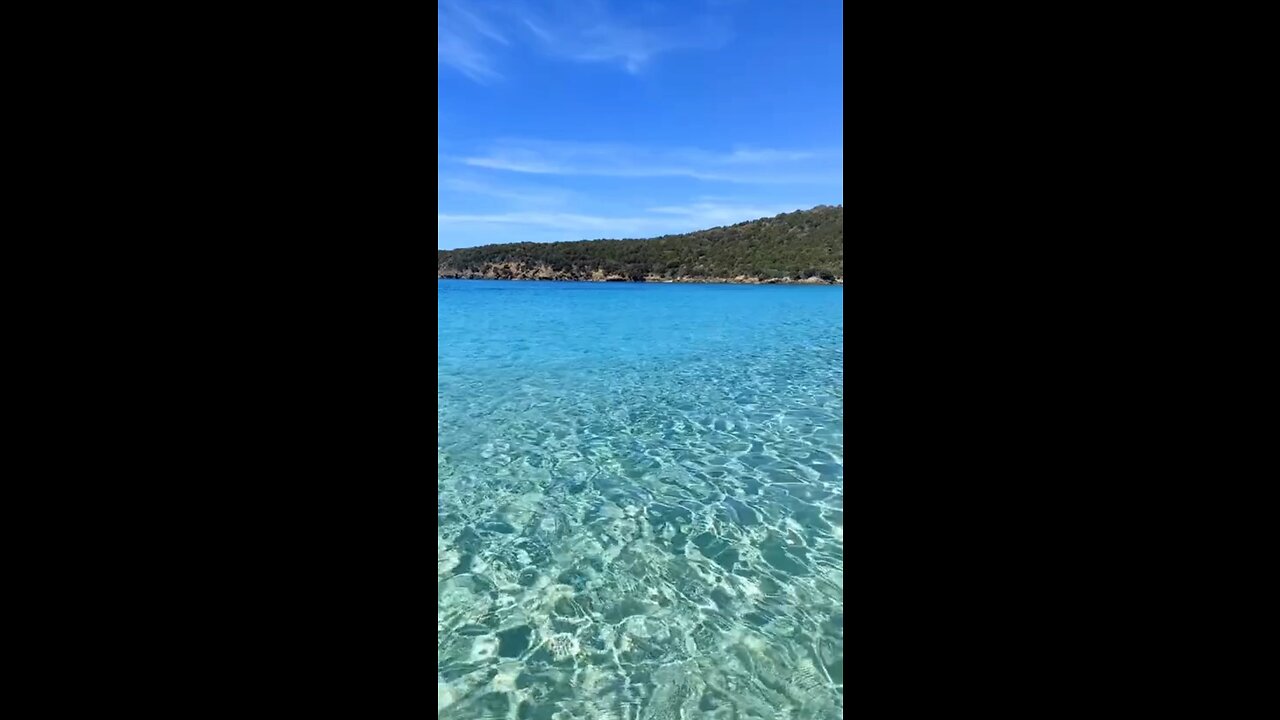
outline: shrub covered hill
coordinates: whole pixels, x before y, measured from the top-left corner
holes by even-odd
[[[557,280],[722,282],[773,283],[784,282],[843,283],[843,206],[825,206],[686,234],[647,239],[599,240],[573,242],[500,244],[438,252],[438,278],[540,279]]]

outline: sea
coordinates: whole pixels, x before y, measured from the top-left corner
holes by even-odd
[[[438,280],[438,717],[520,720],[631,720],[697,718],[838,718],[843,716],[844,286],[684,284]]]

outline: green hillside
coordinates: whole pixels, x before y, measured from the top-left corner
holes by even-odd
[[[438,252],[438,277],[610,280],[689,280],[786,281],[843,279],[843,206],[824,206],[692,233],[648,239],[600,240],[572,242],[502,244]]]

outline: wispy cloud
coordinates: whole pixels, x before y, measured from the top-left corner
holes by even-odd
[[[650,219],[644,218],[598,216],[558,212],[540,212],[530,211],[487,214],[456,214],[438,213],[438,225],[478,224],[519,225],[532,225],[547,228],[576,232],[608,232],[621,236],[629,233],[642,232],[642,228],[653,224]]]
[[[456,0],[441,0],[438,6],[438,62],[452,67],[475,81],[483,83],[502,77],[495,68],[495,59],[489,45],[494,43],[505,45],[510,44],[506,37],[474,10]]]
[[[832,188],[823,188],[814,199],[815,187],[786,192],[789,202],[776,202],[779,188],[750,188],[725,186],[719,195],[690,195],[671,188],[671,182],[641,183],[621,194],[597,193],[593,182],[571,188],[541,185],[531,176],[514,176],[455,168],[443,167],[438,174],[438,243],[443,249],[493,243],[567,241],[600,238],[644,238],[702,230],[808,208],[820,202],[832,202]],[[719,157],[728,164],[809,154],[773,151],[757,155],[725,153]]]
[[[605,237],[611,238],[644,237],[687,232],[771,216],[808,207],[799,205],[750,206],[702,202],[688,205],[651,208],[645,215],[595,215],[563,212],[529,211],[476,214],[460,214],[438,213],[438,227],[443,237],[448,229],[469,226],[474,230],[478,226],[491,226],[493,242],[519,242],[521,228],[537,228],[540,237],[545,237],[545,231],[557,231],[550,239],[571,240]]]
[[[722,22],[709,16],[686,18],[679,22],[664,21],[657,5],[635,7],[636,3],[628,3],[620,9],[610,9],[604,2],[575,1],[555,3],[540,12],[524,11],[523,22],[547,54],[579,62],[615,64],[636,75],[656,56],[672,51],[690,49],[714,49],[723,46],[730,38],[729,27]]]
[[[476,196],[501,200],[515,206],[545,208],[565,205],[575,198],[577,194],[566,189],[543,187],[511,186],[501,185],[469,178],[438,175],[437,185],[440,191],[468,196]]]
[[[678,20],[665,21],[655,5],[637,8],[628,2],[612,7],[599,0],[552,1],[535,9],[518,1],[486,4],[481,0],[440,0],[438,12],[438,59],[443,64],[452,67],[476,82],[485,83],[503,77],[497,68],[501,47],[521,43],[548,56],[576,62],[612,64],[636,75],[658,55],[678,50],[719,48],[729,41],[730,31],[724,21],[713,16],[683,16]]]
[[[733,224],[747,220],[772,216],[800,208],[785,208],[781,206],[760,206],[725,204],[710,202],[698,202],[685,205],[650,207],[648,212],[679,217],[680,221],[696,223],[701,227],[709,227]]]
[[[832,183],[841,182],[843,162],[842,150],[804,151],[741,148],[728,152],[715,152],[697,149],[659,149],[613,144],[537,141],[502,141],[483,152],[462,157],[460,161],[468,166],[528,174],[627,177],[687,177],[701,180],[761,184]]]

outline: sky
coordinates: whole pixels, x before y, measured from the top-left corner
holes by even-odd
[[[438,0],[438,248],[448,249],[493,243],[651,237],[714,227],[825,204],[843,204],[843,17],[841,0],[674,0],[669,2],[585,0]]]

